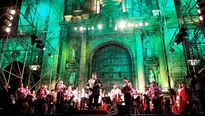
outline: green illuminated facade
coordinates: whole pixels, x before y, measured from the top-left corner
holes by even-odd
[[[203,38],[204,38],[203,31],[198,20],[197,8],[195,6],[195,1],[179,0],[180,1],[172,0],[23,0],[19,15],[20,15],[18,26],[18,37],[1,40],[1,46],[2,50],[0,66],[3,72],[8,74],[2,76],[2,85],[9,83],[8,79],[19,80],[15,78],[23,79],[24,83],[29,84],[33,87],[37,87],[40,83],[45,83],[49,85],[49,89],[53,89],[58,79],[63,79],[67,86],[69,82],[81,88],[85,87],[87,81],[91,76],[91,72],[97,72],[98,76],[103,82],[103,87],[107,90],[111,90],[112,83],[117,83],[122,86],[124,77],[127,77],[138,90],[144,90],[144,86],[149,84],[152,77],[165,90],[173,86],[174,81],[180,82],[185,81],[184,76],[193,72],[203,72],[204,51]],[[184,26],[188,28],[188,34],[185,41],[177,45],[173,44],[179,29]],[[36,47],[36,45],[31,45],[31,37],[32,33],[36,35],[42,40],[45,45],[45,50]],[[190,58],[201,61],[198,65],[190,66]],[[14,61],[20,62],[22,64],[11,68]],[[12,71],[20,66],[20,70]],[[190,45],[189,41],[195,43]]]

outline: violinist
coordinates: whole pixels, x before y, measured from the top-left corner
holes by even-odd
[[[132,104],[131,97],[132,99],[131,94],[133,93],[132,90],[133,92],[132,84],[129,82],[127,78],[122,79],[124,80],[124,84],[121,90],[124,95],[125,105],[125,106],[130,107],[131,107],[131,102]]]
[[[161,106],[161,102],[160,97],[162,93],[162,90],[161,89],[156,82],[153,81],[150,88],[149,87],[148,96],[150,97],[151,101],[154,106],[154,113],[156,114],[161,113],[161,109],[162,111]]]
[[[110,97],[112,102],[113,100],[113,104],[121,104],[121,95],[122,95],[121,91],[118,87],[116,83],[113,83],[113,89],[111,90],[111,94]]]

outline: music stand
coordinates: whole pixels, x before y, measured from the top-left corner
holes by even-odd
[[[112,104],[112,102],[110,98],[111,97],[104,97],[102,98],[103,102],[105,102],[107,104]]]

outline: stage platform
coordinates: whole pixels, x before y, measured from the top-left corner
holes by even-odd
[[[68,112],[63,114],[31,114],[17,113],[13,113],[2,115],[0,115],[1,116],[112,116],[110,115],[105,111],[99,110],[79,110],[74,114]],[[115,116],[176,116],[176,115],[176,114],[126,114],[128,115],[122,114],[124,115],[119,114]],[[192,115],[197,116],[204,116],[204,114],[189,114],[191,115],[187,114],[177,114],[178,115],[181,116],[188,116]]]

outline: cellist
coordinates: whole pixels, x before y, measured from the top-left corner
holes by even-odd
[[[110,96],[112,102],[114,103],[112,104],[121,104],[121,95],[122,95],[121,91],[118,87],[116,83],[113,83],[113,90],[112,88]]]

